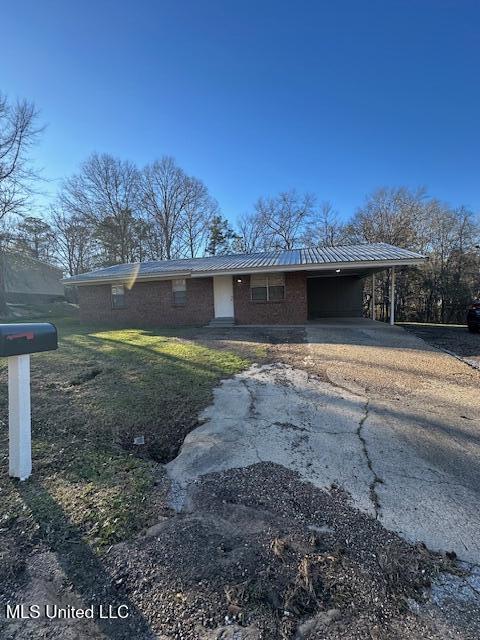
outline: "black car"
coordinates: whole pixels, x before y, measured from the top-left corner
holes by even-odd
[[[471,332],[478,332],[480,329],[480,300],[473,302],[470,306],[468,310],[467,316],[467,320],[468,330]]]

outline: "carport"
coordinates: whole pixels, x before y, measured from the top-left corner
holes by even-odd
[[[375,274],[385,270],[380,268],[360,269],[343,269],[339,268],[326,271],[307,271],[307,286],[308,320],[315,320],[325,318],[360,318],[364,316],[363,297],[364,285],[367,278],[371,278],[372,286],[372,296],[370,302],[370,317],[375,321]],[[392,326],[395,321],[395,266],[390,267],[390,306],[389,321]]]

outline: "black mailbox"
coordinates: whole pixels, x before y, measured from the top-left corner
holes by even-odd
[[[58,349],[57,329],[52,323],[21,323],[19,324],[0,324],[0,356],[6,357],[46,351]]]

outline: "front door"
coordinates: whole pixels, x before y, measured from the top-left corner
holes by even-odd
[[[213,280],[214,290],[214,304],[215,318],[221,318],[225,317],[232,318],[234,317],[233,288],[233,281],[232,276],[214,276]]]

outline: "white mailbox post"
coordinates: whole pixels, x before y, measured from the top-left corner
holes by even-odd
[[[32,470],[31,447],[31,413],[30,390],[30,354],[12,356],[8,358],[8,383],[9,433],[9,475],[25,481],[30,475]]]
[[[32,468],[31,441],[31,412],[30,389],[30,353],[53,350],[58,347],[56,327],[50,323],[25,323],[21,324],[0,324],[0,356],[7,357],[8,361],[8,399],[9,421],[9,476],[25,481],[31,474]]]

